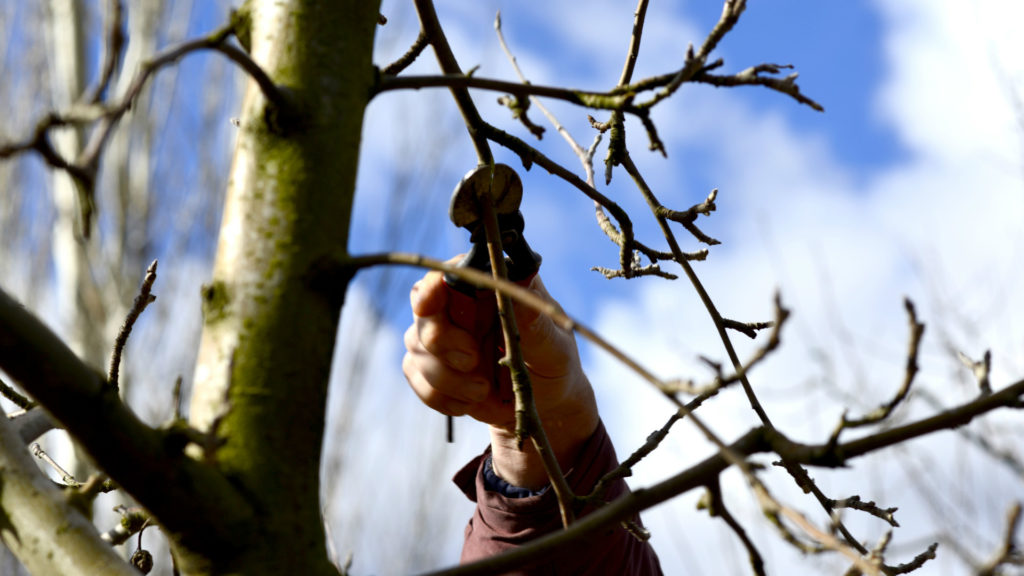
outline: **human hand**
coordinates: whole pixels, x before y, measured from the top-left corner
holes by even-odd
[[[413,390],[426,405],[439,412],[450,415],[468,415],[491,426],[492,456],[495,469],[507,482],[524,487],[543,485],[547,480],[532,449],[521,452],[516,448],[514,436],[514,404],[501,402],[493,382],[493,366],[483,366],[481,360],[487,357],[481,343],[470,333],[453,324],[448,315],[448,293],[439,272],[431,272],[413,286],[410,299],[415,321],[405,333],[406,354],[403,361],[403,371]],[[574,336],[543,315],[520,304],[515,307],[522,353],[531,379],[536,407],[555,454],[563,466],[571,465],[577,450],[597,427],[598,415],[592,389],[581,367]],[[553,301],[537,275],[528,288],[549,302]]]

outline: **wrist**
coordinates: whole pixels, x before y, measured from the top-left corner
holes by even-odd
[[[542,424],[552,450],[563,473],[573,466],[581,449],[597,428],[599,418],[592,390],[587,381],[571,404],[546,410],[541,415]],[[493,470],[498,476],[514,486],[537,491],[550,482],[541,457],[532,441],[523,442],[522,451],[517,448],[514,430],[504,427],[490,426]]]

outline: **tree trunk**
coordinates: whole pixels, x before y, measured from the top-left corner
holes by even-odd
[[[330,364],[346,282],[326,287],[317,280],[319,269],[345,254],[354,189],[362,119],[374,79],[371,53],[378,12],[378,2],[318,0],[254,0],[242,9],[248,12],[251,55],[279,86],[288,101],[284,109],[271,108],[265,95],[251,83],[245,99],[211,283],[203,287],[204,326],[194,384],[190,418],[195,428],[212,431],[220,442],[212,456],[221,470],[251,503],[258,517],[252,546],[228,566],[184,563],[185,573],[304,574],[337,573],[327,560],[320,506],[319,469]]]

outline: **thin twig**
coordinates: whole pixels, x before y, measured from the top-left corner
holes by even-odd
[[[511,297],[496,291],[497,308],[505,344],[506,356],[500,362],[510,371],[515,399],[515,435],[520,451],[524,441],[529,436],[540,457],[557,499],[563,527],[568,528],[576,519],[571,507],[574,496],[563,474],[543,428],[534,398],[528,370],[521,350],[519,333]],[[486,235],[492,273],[495,280],[507,281],[508,277],[498,221],[493,196],[479,199]]]
[[[421,28],[433,48],[441,70],[446,75],[441,78],[456,79],[451,84],[438,84],[449,87],[463,118],[477,154],[479,163],[483,165],[493,164],[494,160],[486,138],[480,131],[484,123],[473,101],[465,84],[460,84],[458,79],[468,79],[473,77],[464,75],[453,53],[438,19],[432,0],[413,0],[420,20]],[[406,84],[412,77],[393,76],[380,79],[379,90],[385,90],[384,86]],[[411,86],[416,87],[415,80]]]
[[[720,477],[716,476],[712,482],[707,486],[709,499],[707,506],[711,516],[721,518],[737,536],[747,551],[752,570],[756,576],[765,576],[764,563],[759,551],[744,529],[728,510],[722,496]]]
[[[797,462],[781,454],[781,460],[772,464],[784,468],[794,481],[804,492],[813,496],[819,504],[833,519],[833,528],[839,532],[850,546],[863,555],[867,555],[869,551],[850,531],[834,512],[836,501],[828,497],[817,485],[806,469]]]
[[[85,100],[92,104],[99,104],[112,79],[123,48],[125,37],[123,29],[124,11],[122,0],[109,0],[107,6],[107,25],[108,29],[106,42],[104,46],[104,61],[100,78],[95,87],[91,90]]]
[[[1015,502],[1008,513],[1004,535],[999,548],[993,557],[983,566],[978,569],[977,576],[994,576],[999,573],[999,568],[1006,565],[1024,566],[1024,549],[1016,543],[1021,525],[1022,511],[1021,502]]]
[[[67,486],[78,487],[81,485],[71,474],[64,469],[43,450],[39,443],[33,443],[30,447],[31,454],[36,457],[44,461],[60,475],[61,479]]]
[[[620,263],[624,268],[628,268],[632,259],[632,250],[637,246],[634,236],[633,225],[627,213],[620,206],[575,174],[517,137],[495,127],[487,123],[481,130],[488,139],[513,151],[519,156],[527,169],[535,163],[550,173],[570,184],[596,203],[608,210],[618,223],[622,236],[620,247]]]
[[[981,360],[975,361],[962,352],[958,351],[957,355],[961,362],[971,370],[978,384],[981,394],[988,394],[992,393],[990,380],[991,364],[991,351],[987,349]]]
[[[843,543],[832,534],[819,528],[802,514],[788,507],[780,507],[776,510],[772,508],[772,502],[778,502],[769,496],[762,498],[762,509],[766,509],[766,514],[770,511],[791,522],[797,526],[818,544],[826,549],[837,551],[845,556],[864,574],[869,574],[875,576],[882,576],[881,568],[868,561],[864,556],[868,553],[861,545],[858,549]]]
[[[904,298],[904,306],[908,317],[909,329],[909,339],[903,381],[893,398],[873,411],[859,418],[848,418],[844,412],[833,433],[832,442],[837,442],[840,434],[845,429],[861,427],[876,424],[888,418],[895,409],[899,405],[907,398],[919,368],[917,363],[919,346],[926,326],[918,321],[914,305],[909,298]],[[987,393],[992,393],[990,388]]]
[[[119,386],[118,382],[120,363],[123,350],[135,322],[148,305],[156,300],[156,296],[151,293],[152,287],[156,279],[157,260],[154,260],[147,269],[138,294],[134,300],[133,305],[119,331],[116,338],[114,348],[110,360],[108,372],[108,385],[117,390]]]
[[[723,319],[697,275],[684,256],[666,218],[658,212],[660,204],[627,153],[624,157],[622,163],[647,201],[677,262],[681,266],[711,317],[716,329],[734,368],[740,376],[740,382],[751,406],[763,424],[773,429],[770,419],[759,402],[743,370],[741,363],[726,329]]]
[[[634,20],[627,55],[619,81],[617,86],[623,86],[628,84],[631,80],[639,54],[640,45],[644,28],[645,21],[648,4],[648,0],[638,0],[637,6],[634,12]]]
[[[897,507],[881,508],[873,501],[864,502],[859,495],[854,495],[843,499],[833,500],[831,505],[835,508],[848,508],[864,512],[883,520],[894,527],[900,527],[894,515],[898,509]]]
[[[770,321],[764,322],[742,322],[727,318],[723,318],[723,322],[726,328],[738,331],[752,339],[756,338],[758,331],[774,327],[774,323]]]
[[[430,43],[427,33],[421,29],[416,39],[407,51],[400,57],[382,70],[382,74],[386,75],[393,76],[398,74],[412,64]]]
[[[666,391],[673,393],[680,392],[700,396],[708,394],[714,394],[724,388],[742,380],[759,364],[781,345],[781,332],[790,315],[790,311],[782,305],[780,294],[776,294],[773,300],[775,311],[775,319],[767,324],[773,327],[766,342],[757,348],[747,361],[728,376],[722,375],[721,366],[716,363],[712,365],[718,373],[715,379],[709,384],[697,386],[692,383],[678,380],[666,382]]]
[[[606,198],[599,198],[583,190],[594,203],[598,224],[608,237],[620,247],[620,271],[614,271],[600,267],[591,268],[610,278],[620,276],[628,278],[646,275],[656,275],[671,279],[676,277],[659,269],[656,264],[657,257],[651,255],[653,251],[635,241],[632,235],[632,229],[627,216],[616,204],[613,209],[619,222],[625,222],[629,227],[629,234],[621,233],[610,220],[604,210],[604,206],[608,206],[611,201]],[[583,149],[558,119],[548,109],[537,96],[530,95],[529,99],[545,116],[567,143],[579,159],[584,170],[586,186],[596,193],[596,187],[593,165],[593,157],[601,138],[600,132],[589,149]],[[499,43],[520,80],[524,84],[530,84],[505,40],[502,30],[500,12],[495,17],[494,26]],[[635,250],[640,250],[652,260],[652,265],[647,267],[635,266],[632,256]],[[646,0],[640,0],[641,4],[637,9],[639,14],[646,12]],[[634,31],[635,43],[639,42],[637,26],[635,22]],[[638,16],[641,31],[643,17]],[[625,71],[633,68],[628,63]],[[694,259],[701,259],[698,254]]]
[[[34,407],[36,403],[28,398],[0,379],[0,395],[10,401],[23,410],[27,411]]]

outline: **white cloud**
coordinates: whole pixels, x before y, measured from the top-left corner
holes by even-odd
[[[876,3],[884,21],[885,75],[877,90],[876,111],[909,151],[898,163],[855,173],[863,169],[843,163],[828,141],[828,116],[821,117],[821,131],[796,128],[781,114],[753,109],[743,91],[688,89],[654,113],[670,151],[699,147],[707,164],[694,168],[642,152],[645,143],[639,129],[631,132],[638,161],[666,203],[684,207],[705,194],[678,185],[680,171],[701,170],[720,188],[715,234],[726,243],[695,266],[723,313],[741,320],[768,319],[776,286],[795,315],[784,334],[784,348],[752,376],[774,421],[795,438],[815,442],[827,435],[842,409],[836,395],[845,391],[856,409],[872,408],[887,398],[901,380],[907,333],[901,299],[904,293],[915,297],[921,318],[929,324],[921,382],[951,404],[970,395],[966,375],[949,358],[947,343],[968,353],[994,348],[996,383],[1024,371],[1024,304],[1013,288],[1024,284],[1024,131],[1008,101],[1003,79],[1021,85],[1019,6],[922,1]],[[469,509],[446,477],[479,447],[460,438],[451,455],[434,447],[442,419],[421,406],[407,389],[394,360],[400,354],[401,333],[383,328],[371,334],[351,322],[363,308],[361,292],[350,295],[343,337],[376,342],[366,381],[377,387],[359,412],[344,450],[370,473],[342,481],[343,502],[334,511],[350,525],[334,528],[342,553],[353,548],[360,572],[396,568],[393,550],[405,548],[392,538],[416,538],[414,533],[395,536],[393,512],[417,506],[402,467],[416,469],[442,459],[445,468],[421,510],[435,534],[445,533],[444,560],[453,561]],[[587,66],[609,71],[600,82],[617,80],[633,5],[603,2],[583,12],[559,3],[505,9],[506,36],[532,82],[584,85]],[[707,376],[697,354],[726,360],[710,322],[686,283],[647,280],[628,285],[629,301],[593,295],[600,313],[590,323],[663,376]],[[892,452],[855,463],[855,470],[814,472],[824,488],[841,497],[850,491],[903,507],[898,542],[924,535],[935,522],[920,501],[921,488],[907,478],[908,466],[930,465],[960,481],[987,481],[999,491],[1010,485],[998,469],[985,474],[952,471],[977,462],[975,454],[943,458],[948,435],[893,460]],[[644,514],[668,573],[710,573],[736,540],[716,521],[694,511],[695,494]],[[646,385],[599,354],[588,368],[622,457],[670,415],[671,407]],[[362,206],[376,205],[366,192],[409,159],[394,149],[389,134],[436,132],[432,114],[416,110],[422,95],[387,97],[372,105],[360,195]],[[490,28],[498,3],[457,3],[439,8],[463,67],[482,64],[482,75],[513,78]],[[549,275],[561,263],[578,260],[585,243],[563,214],[565,190],[531,189],[528,200],[548,212],[530,219],[528,235],[545,256]],[[694,25],[661,11],[649,18],[638,76],[673,68],[679,46],[698,37]],[[712,452],[688,422],[680,424],[656,459],[638,466],[633,486],[648,485]],[[815,566],[816,560],[799,560],[789,547],[781,547],[754,507],[738,475],[724,479],[734,507],[774,567]],[[742,393],[732,389],[701,410],[707,422],[728,440],[755,423]],[[471,150],[459,137],[445,150],[453,180],[473,161]],[[626,206],[636,201],[638,228],[645,230],[642,208],[621,172],[608,191]],[[522,135],[488,93],[475,98],[487,118]],[[972,520],[995,529],[1003,514],[1002,500],[986,502]],[[815,508],[787,482],[772,482],[777,492],[807,511]],[[540,146],[575,169],[576,163],[550,132]],[[590,134],[578,112],[559,114],[576,136]],[[959,573],[947,550],[929,573]],[[878,523],[863,522],[858,533],[874,539],[882,532]],[[558,45],[532,30],[565,29]],[[740,549],[724,568],[745,574]],[[735,337],[744,358],[752,344]],[[380,425],[376,419],[386,413],[396,425]],[[593,227],[588,213],[572,221]],[[419,73],[434,70],[431,54]],[[619,22],[618,35],[601,23]]]
[[[1023,285],[1024,158],[1020,144],[1024,133],[1007,96],[1014,87],[1020,95],[1023,42],[1007,23],[1018,5],[920,2],[878,3],[884,15],[888,73],[878,91],[879,111],[911,151],[905,161],[857,178],[831,152],[826,142],[799,132],[777,116],[758,116],[735,93],[691,94],[685,117],[661,122],[686,127],[674,137],[710,148],[712,172],[721,191],[718,218],[725,246],[712,249],[711,260],[696,267],[724,315],[758,321],[768,315],[771,290],[777,285],[796,316],[784,335],[784,351],[752,376],[778,426],[800,439],[822,440],[838,416],[840,404],[825,383],[833,378],[866,409],[885,401],[901,380],[907,330],[900,300],[905,293],[916,298],[921,319],[930,325],[920,381],[950,404],[967,399],[972,392],[954,372],[949,345],[976,356],[990,346],[997,361],[995,382],[1002,386],[1021,375],[1024,305],[1015,288]],[[676,283],[644,282],[630,301],[606,300],[596,326],[664,375],[707,375],[694,360],[698,353],[728,362],[691,288],[682,280]],[[634,391],[644,384],[600,355],[590,368],[607,406],[625,406],[624,414],[605,412],[622,454],[639,443],[671,409],[653,393]],[[684,500],[650,511],[646,517],[655,527],[656,546],[671,557],[680,536],[695,548],[717,545],[718,533],[691,529],[692,501]],[[913,446],[921,458],[933,453],[934,474],[961,483],[955,471],[971,462],[991,473],[970,478],[1010,497],[1013,489],[1005,474],[966,449],[955,458],[948,458],[949,435]],[[875,488],[905,507],[896,539],[925,535],[934,522],[919,490],[909,490],[904,470]],[[667,454],[638,470],[634,486],[646,485],[707,454],[708,449],[691,427],[670,442]],[[731,390],[720,408],[700,412],[727,440],[756,423],[739,390]],[[977,530],[1000,531],[1005,500],[978,502]],[[948,547],[928,573],[960,573]],[[749,528],[768,530],[750,504],[741,505]],[[836,488],[864,489],[837,475],[816,471]],[[775,549],[775,566],[793,566],[790,552]],[[848,473],[864,482],[867,461]],[[869,460],[872,467],[894,469],[883,457]],[[673,528],[679,517],[686,518],[686,529]],[[793,495],[805,510],[816,506]],[[995,414],[992,422],[1006,422],[1005,415]],[[865,533],[878,535],[878,525]]]

